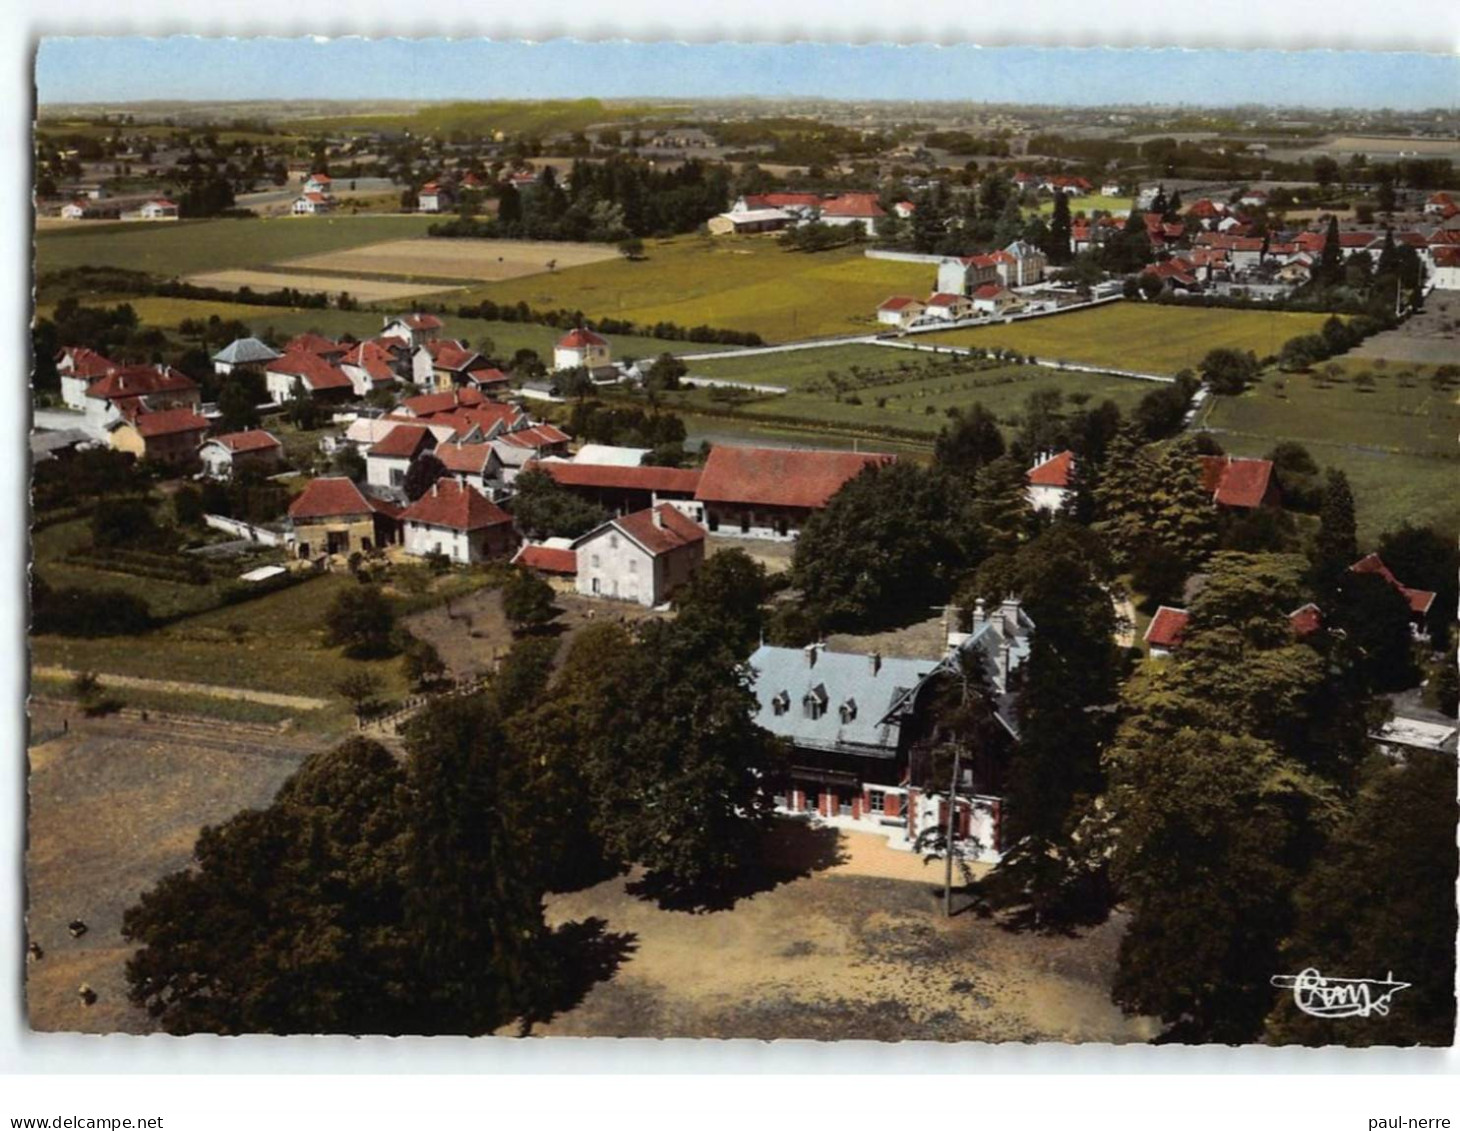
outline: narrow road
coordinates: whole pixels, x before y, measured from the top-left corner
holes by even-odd
[[[325,699],[248,689],[179,681],[159,680],[103,673],[96,673],[104,686],[129,687],[142,690],[201,695],[224,699],[249,701],[267,705],[302,710],[319,710],[330,705]],[[74,679],[78,672],[65,668],[52,666],[38,666],[33,669],[36,675],[53,679]]]

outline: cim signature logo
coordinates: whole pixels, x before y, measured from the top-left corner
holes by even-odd
[[[1298,1009],[1311,1016],[1329,1018],[1388,1016],[1391,997],[1400,990],[1410,987],[1410,983],[1393,981],[1391,971],[1385,980],[1323,977],[1317,969],[1309,967],[1297,975],[1276,975],[1269,980],[1273,986],[1291,990]]]

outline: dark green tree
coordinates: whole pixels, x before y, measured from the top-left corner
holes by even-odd
[[[1073,255],[1071,239],[1071,219],[1068,196],[1063,192],[1058,190],[1054,196],[1053,209],[1048,231],[1046,251],[1049,262],[1053,265],[1063,265],[1069,263]]]
[[[375,585],[357,585],[340,591],[325,612],[326,641],[331,645],[342,647],[346,655],[356,658],[373,658],[391,654],[395,648],[393,636],[395,621],[394,609],[389,598]]]
[[[1005,455],[1005,443],[996,417],[980,403],[975,403],[967,411],[956,408],[950,413],[949,420],[940,431],[934,445],[934,465],[939,471],[956,476],[967,484],[971,484],[977,472],[986,464]]]
[[[679,621],[711,636],[718,635],[736,655],[746,656],[754,649],[765,629],[765,603],[768,593],[766,567],[739,548],[716,552],[702,564],[688,585],[679,590],[675,598]]]
[[[519,528],[526,536],[534,538],[559,537],[576,537],[592,529],[608,519],[609,515],[604,509],[578,497],[556,483],[547,472],[535,468],[522,472],[515,481],[516,492],[512,501],[512,512]]]
[[[502,603],[504,613],[515,631],[529,631],[542,627],[551,621],[556,614],[554,591],[548,583],[527,569],[517,568],[502,588]]]
[[[1358,557],[1355,499],[1345,473],[1338,469],[1330,468],[1326,471],[1319,509],[1319,528],[1314,541],[1313,556],[1314,578],[1322,591],[1331,592]]]

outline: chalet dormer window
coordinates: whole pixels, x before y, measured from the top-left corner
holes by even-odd
[[[845,724],[855,719],[857,714],[857,705],[854,699],[849,698],[839,707],[839,712],[842,723]]]
[[[789,694],[783,690],[773,697],[772,702],[773,713],[777,716],[785,715],[789,710],[790,702]]]
[[[817,720],[824,716],[828,707],[829,699],[824,686],[819,685],[807,693],[803,700],[803,712],[808,719]]]

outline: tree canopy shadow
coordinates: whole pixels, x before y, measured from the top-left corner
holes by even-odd
[[[637,950],[638,940],[634,933],[607,931],[607,920],[591,917],[580,922],[569,922],[553,930],[548,940],[549,958],[558,973],[557,984],[524,1026],[524,1036],[533,1024],[549,1021],[559,1014],[569,1012],[580,1004],[594,986],[612,978],[624,961]]]
[[[675,884],[670,878],[651,873],[627,885],[626,891],[637,897],[654,901],[664,910],[704,913],[731,909],[738,902],[842,863],[847,859],[838,830],[793,818],[777,818],[762,835],[756,857],[730,875],[718,877],[714,884],[687,886]]]

